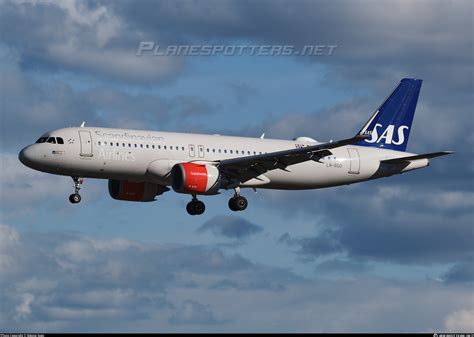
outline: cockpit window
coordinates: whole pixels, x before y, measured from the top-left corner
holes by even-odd
[[[44,143],[45,142],[47,138],[46,137],[42,137],[40,138],[35,142],[38,143]]]
[[[47,140],[48,143],[56,144],[56,141],[54,137],[49,137]]]
[[[57,137],[56,140],[57,140],[57,144],[64,144],[63,138],[59,137]]]

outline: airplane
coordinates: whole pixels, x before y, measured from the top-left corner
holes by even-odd
[[[74,205],[81,201],[80,191],[84,178],[108,179],[108,189],[111,197],[118,200],[145,202],[153,201],[162,194],[172,189],[176,192],[190,195],[193,199],[185,206],[190,215],[204,214],[205,205],[197,196],[219,194],[223,190],[234,190],[234,194],[227,204],[231,211],[243,211],[248,207],[248,200],[240,194],[242,188],[293,190],[325,188],[356,183],[403,173],[428,166],[431,158],[454,153],[447,151],[419,154],[405,152],[422,83],[422,79],[404,78],[354,137],[336,141],[320,142],[308,137],[298,137],[291,140],[265,139],[263,135],[259,138],[104,128],[82,126],[59,129],[45,133],[34,143],[21,150],[19,160],[25,165],[36,170],[53,174],[73,177],[75,192],[68,198]]]

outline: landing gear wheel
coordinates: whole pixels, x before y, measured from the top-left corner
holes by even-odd
[[[71,194],[69,197],[69,201],[74,204],[79,203],[81,200],[81,196],[79,194],[75,193],[76,194]]]
[[[200,215],[204,213],[205,209],[205,205],[202,201],[196,200],[192,200],[194,201],[189,202],[186,207],[187,212],[191,215]]]
[[[248,202],[246,198],[242,196],[235,196],[229,200],[229,208],[233,211],[242,211],[246,209],[248,205]]]
[[[228,204],[229,208],[233,211],[237,211],[235,203],[235,198],[233,197],[234,198],[230,198]]]
[[[80,202],[81,201],[81,197],[79,194],[83,180],[82,178],[76,176],[72,176],[72,178],[74,182],[74,193],[69,196],[69,200],[72,204],[76,204]]]
[[[186,205],[186,209],[188,213],[188,214],[193,215],[195,215],[194,208],[194,202],[190,201],[192,202],[190,202]]]
[[[204,213],[205,209],[205,204],[201,201],[196,201],[194,206],[194,210],[196,215],[200,215]]]
[[[238,211],[242,211],[246,209],[248,205],[248,202],[246,198],[242,196],[238,196],[237,198],[236,196],[234,203],[235,201],[236,208]]]

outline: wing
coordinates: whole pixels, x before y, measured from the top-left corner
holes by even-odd
[[[217,163],[218,168],[222,173],[230,178],[237,180],[241,183],[257,177],[271,170],[278,169],[289,171],[286,167],[310,160],[317,161],[324,157],[332,154],[331,149],[355,143],[369,136],[359,134],[354,137],[333,142],[319,144],[305,147],[268,153],[264,154],[223,160]]]

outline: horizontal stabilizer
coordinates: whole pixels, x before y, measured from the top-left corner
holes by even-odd
[[[418,155],[403,157],[395,158],[393,159],[381,160],[382,163],[393,163],[393,164],[410,162],[411,161],[421,159],[428,159],[441,156],[448,155],[454,153],[453,151],[440,151],[442,152],[438,152],[423,154]]]

